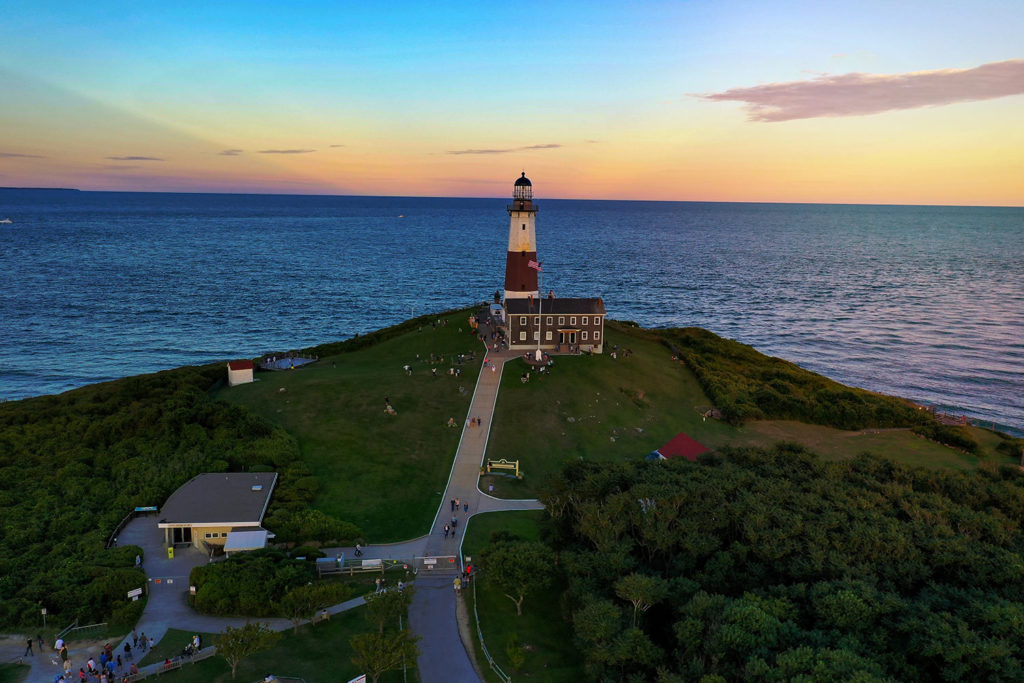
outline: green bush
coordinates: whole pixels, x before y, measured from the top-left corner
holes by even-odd
[[[906,427],[933,422],[931,416],[905,400],[845,386],[781,359],[765,356],[751,347],[698,328],[677,328],[657,331],[663,343],[690,367],[705,391],[728,422],[735,424],[758,419],[788,419],[852,430],[868,428]]]
[[[315,570],[310,563],[289,559],[283,552],[266,549],[231,556],[226,561],[195,567],[190,574],[190,583],[196,587],[193,605],[197,611],[205,614],[262,617],[275,615],[275,601],[290,589],[307,584],[315,579]]]

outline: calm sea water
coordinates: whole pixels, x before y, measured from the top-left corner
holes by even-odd
[[[371,331],[416,315],[488,298],[502,283],[508,224],[504,199],[449,199],[0,191],[0,240],[0,398],[15,399],[154,370],[312,345]],[[541,200],[537,228],[544,287],[564,296],[603,296],[611,316],[651,326],[701,326],[848,383],[906,397],[1019,431],[1024,424],[1024,209]]]

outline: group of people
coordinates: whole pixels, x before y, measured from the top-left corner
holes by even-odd
[[[123,654],[115,654],[110,643],[107,643],[97,657],[90,656],[84,666],[80,667],[77,674],[73,673],[69,650],[64,640],[59,638],[54,644],[54,648],[58,653],[64,672],[55,678],[55,683],[72,683],[77,680],[81,683],[116,683],[130,680],[130,676],[139,673],[138,665],[133,661],[133,645],[135,651],[145,652],[151,644],[144,633],[140,635],[133,630],[131,643],[126,640],[123,649]],[[25,655],[32,655],[32,640],[29,639]],[[44,642],[41,636],[37,636],[40,653],[43,649]]]
[[[456,537],[456,530],[458,521],[457,514],[461,508],[463,512],[468,513],[469,503],[461,500],[461,498],[454,498],[450,500],[451,513],[453,513],[449,523],[446,523],[443,527],[444,538],[448,538],[450,534],[453,539]]]

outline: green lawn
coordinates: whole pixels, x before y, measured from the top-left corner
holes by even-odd
[[[330,621],[314,626],[301,626],[297,635],[293,635],[291,629],[286,630],[275,648],[251,656],[240,663],[236,680],[245,683],[260,680],[270,672],[277,676],[301,678],[311,683],[322,681],[347,681],[362,673],[351,662],[352,652],[348,640],[354,635],[371,631],[361,607],[333,616]],[[167,683],[226,683],[232,680],[229,665],[222,657],[214,657],[195,664],[184,664],[181,670],[161,675],[158,680]],[[380,680],[390,683],[396,683],[403,680],[401,670],[383,675]],[[409,681],[416,681],[415,662],[410,662]],[[192,634],[178,631],[188,637]]]
[[[844,459],[869,451],[911,465],[965,469],[978,466],[979,458],[925,439],[905,430],[869,430],[854,432],[790,421],[752,421],[740,427],[701,417],[700,410],[712,405],[693,374],[683,363],[672,361],[670,351],[651,337],[650,331],[631,332],[612,324],[606,328],[606,348],[620,346],[619,360],[612,360],[609,353],[593,356],[556,357],[552,375],[545,378],[533,372],[529,383],[523,384],[520,376],[528,369],[522,360],[506,364],[486,457],[519,460],[525,479],[518,481],[507,477],[485,476],[481,482],[484,489],[493,483],[496,495],[509,498],[535,497],[547,478],[565,462],[573,460],[622,461],[640,459],[682,431],[711,448],[733,445],[770,446],[780,441],[798,441],[827,459]],[[994,450],[998,437],[984,430],[972,428],[972,435],[981,443],[983,458],[1012,462]],[[624,349],[631,349],[634,354],[625,358]]]
[[[217,397],[249,408],[295,435],[303,457],[321,485],[313,506],[361,527],[372,544],[403,540],[427,533],[448,477],[483,356],[481,343],[469,335],[468,312],[447,315],[448,327],[434,327],[430,325],[358,351],[323,358],[312,366],[293,371],[257,374],[258,382],[221,390]],[[475,360],[464,364],[461,378],[446,374],[455,355],[475,351]],[[384,397],[388,397],[398,414],[391,417],[384,412]],[[448,419],[453,417],[460,428],[446,427]],[[407,363],[414,368],[410,377],[402,369]],[[431,353],[445,360],[430,362]],[[433,376],[430,369],[437,368],[438,376]]]
[[[560,597],[565,585],[555,585],[535,595],[528,596],[523,604],[523,614],[517,618],[514,604],[494,586],[489,585],[485,571],[476,581],[477,608],[486,645],[499,666],[516,681],[523,678],[554,683],[583,680],[582,662],[573,644],[572,629],[562,618],[560,612]],[[473,516],[469,521],[462,549],[464,555],[477,556],[488,543],[491,533],[497,530],[507,530],[529,540],[539,540],[538,523],[544,515],[543,510],[487,513]],[[521,671],[512,670],[506,651],[506,642],[515,633],[527,653]],[[493,676],[478,642],[476,642],[476,657],[489,679]],[[466,595],[472,619],[474,590],[467,590]]]
[[[28,665],[12,663],[0,663],[0,683],[21,683],[24,681],[31,669]]]

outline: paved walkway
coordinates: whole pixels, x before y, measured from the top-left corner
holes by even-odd
[[[487,364],[480,372],[446,489],[425,545],[425,552],[434,557],[456,555],[461,569],[461,548],[462,536],[469,518],[478,513],[509,510],[543,509],[537,500],[502,500],[481,492],[478,485],[504,365],[509,360],[519,357],[517,353],[509,351],[488,351],[485,356]],[[452,584],[453,576],[424,577],[422,571],[417,581],[418,587],[410,609],[410,627],[421,639],[418,663],[421,680],[427,683],[446,681],[480,681],[467,652],[473,647],[471,642],[463,642],[458,628],[455,605],[456,598]],[[457,520],[454,535],[445,536],[443,528],[454,516]],[[486,324],[480,327],[485,340],[491,330]],[[481,426],[469,426],[470,418],[480,418]],[[450,502],[456,498],[460,503],[459,509],[454,511]]]

